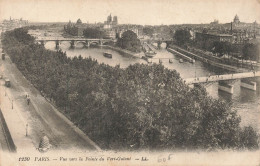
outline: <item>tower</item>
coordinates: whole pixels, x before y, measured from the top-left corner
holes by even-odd
[[[107,22],[110,23],[112,22],[112,18],[111,13],[107,18]]]
[[[114,16],[113,19],[113,25],[117,25],[118,23],[118,21],[117,16]]]

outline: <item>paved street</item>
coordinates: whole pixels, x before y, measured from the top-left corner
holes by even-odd
[[[0,91],[0,103],[10,131],[13,138],[14,142],[17,147],[17,151],[22,148],[37,148],[42,137],[46,135],[49,139],[53,149],[63,150],[68,149],[92,150],[99,149],[97,145],[92,141],[81,131],[68,120],[68,119],[55,109],[55,107],[50,103],[41,95],[39,91],[34,88],[24,77],[16,67],[10,60],[9,56],[6,56],[6,60],[0,60],[1,69],[0,74],[3,74],[5,79],[6,78],[10,79],[11,83],[11,87],[7,89],[4,85],[4,79],[1,80]],[[27,104],[25,94],[29,94],[31,102],[28,106]],[[28,137],[25,136],[26,132],[26,124],[28,124]],[[13,106],[11,105],[13,100]]]

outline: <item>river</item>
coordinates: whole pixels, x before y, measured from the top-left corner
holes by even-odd
[[[254,128],[260,133],[260,82],[258,78],[257,85],[257,91],[254,91],[243,88],[240,87],[240,80],[231,81],[234,86],[234,92],[232,95],[222,91],[218,91],[218,84],[217,82],[206,84],[205,87],[209,95],[214,98],[219,98],[225,100],[230,104],[231,108],[236,110],[241,117],[241,126],[250,125]],[[80,55],[84,58],[89,56],[97,60],[98,62],[108,64],[112,66],[118,65],[122,68],[126,68],[128,66],[132,64],[139,63],[148,63],[141,59],[121,55],[117,52],[109,49],[103,48],[97,48],[93,47],[87,48],[83,48],[83,45],[79,44],[73,49],[69,49],[70,43],[63,42],[60,46],[61,49],[67,53],[67,56],[72,57]],[[179,57],[169,52],[165,49],[161,49],[156,55],[152,61],[159,64],[159,59],[161,59],[164,66],[170,69],[174,69],[178,71],[182,78],[188,78],[198,76],[196,77],[227,73],[227,71],[216,70],[215,68],[209,67],[197,60],[194,64],[187,62],[179,63]],[[47,42],[45,45],[46,49],[55,50],[55,42]],[[103,52],[108,52],[112,54],[114,58],[110,59],[103,56]],[[169,63],[169,58],[172,59],[173,63]],[[166,47],[163,43],[161,47]]]

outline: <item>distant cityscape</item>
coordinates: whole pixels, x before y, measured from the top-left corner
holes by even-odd
[[[119,16],[112,13],[104,16],[103,21],[96,23],[82,22],[87,18],[76,18],[72,20],[62,15],[66,22],[31,22],[27,20],[10,18],[0,22],[0,48],[2,53],[0,77],[2,82],[0,97],[4,99],[0,111],[0,121],[2,109],[11,132],[10,139],[0,139],[0,152],[3,143],[7,150],[9,144],[13,143],[13,151],[23,149],[25,144],[40,152],[46,152],[52,149],[74,149],[131,150],[203,150],[208,151],[225,149],[232,150],[258,150],[260,146],[258,136],[260,132],[259,121],[260,81],[260,25],[256,21],[247,23],[239,19],[238,15],[234,14],[227,23],[221,23],[216,19],[206,24],[139,25],[135,24],[122,24]],[[0,126],[0,136],[4,136],[5,132]],[[26,131],[25,135],[19,131]]]
[[[121,36],[125,31],[130,30],[134,32],[141,39],[147,39],[152,38],[163,39],[168,38],[166,39],[171,39],[176,30],[181,29],[185,29],[189,31],[191,35],[192,40],[202,41],[206,41],[210,43],[216,41],[226,41],[230,42],[234,44],[240,44],[250,42],[256,42],[260,37],[260,25],[256,21],[252,23],[247,23],[240,21],[239,16],[235,15],[233,20],[229,23],[220,24],[218,20],[214,20],[214,21],[208,24],[192,24],[166,25],[146,26],[130,24],[120,24],[118,20],[118,16],[112,16],[111,13],[103,23],[83,23],[80,18],[74,23],[70,20],[64,27],[65,30],[69,30],[73,29],[73,31],[70,35],[79,37],[83,37],[83,31],[87,28],[93,28],[98,29],[104,33],[104,38],[108,38],[115,39]],[[0,23],[0,29],[2,32],[25,26],[33,25],[34,24],[29,24],[28,20],[18,19],[14,19],[10,17],[10,19],[6,19]],[[152,29],[153,33],[150,35],[144,32],[146,28]]]

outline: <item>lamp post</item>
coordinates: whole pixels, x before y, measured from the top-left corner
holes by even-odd
[[[26,124],[26,136],[28,136],[28,124]]]

